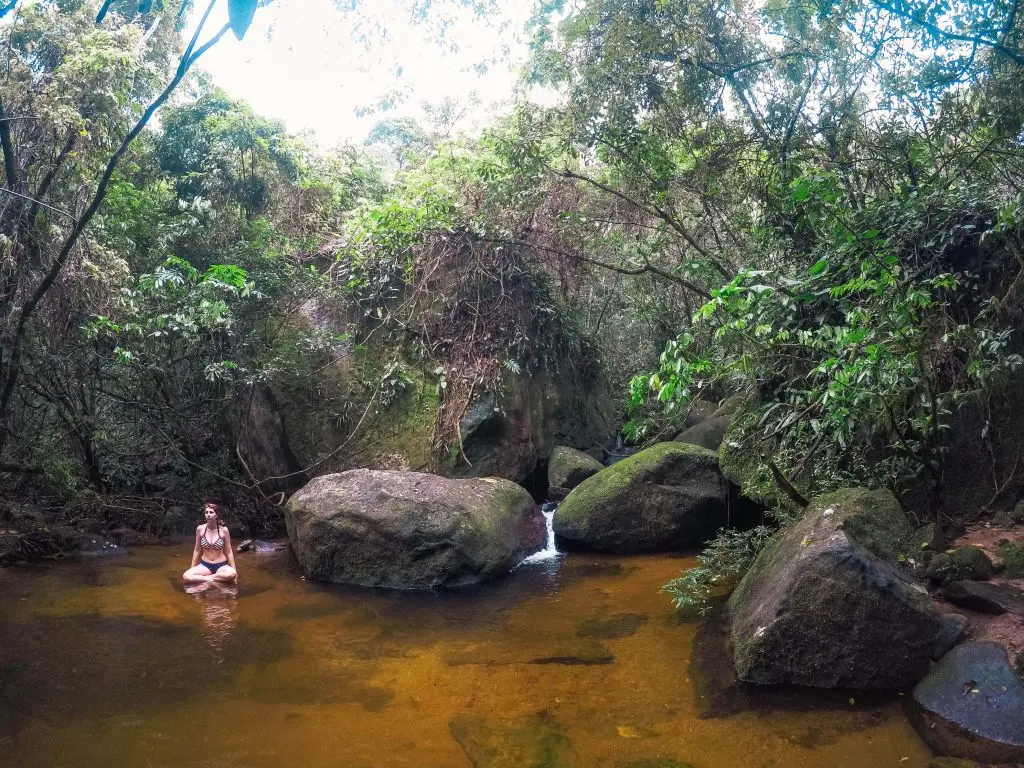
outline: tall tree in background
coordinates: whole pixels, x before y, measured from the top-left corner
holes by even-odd
[[[106,0],[102,5],[88,2],[35,2],[19,7],[3,35],[8,52],[0,95],[0,134],[5,184],[1,193],[0,228],[6,255],[0,282],[0,330],[4,351],[0,366],[0,458],[11,434],[11,401],[20,375],[26,340],[45,298],[54,290],[68,265],[84,257],[89,248],[87,229],[103,202],[115,172],[126,151],[196,63],[231,28],[240,39],[250,24],[259,0],[229,1],[230,21],[218,30],[208,34],[206,24],[218,0],[211,0],[180,56],[183,4],[171,0],[161,5],[162,15],[152,16],[153,4]]]

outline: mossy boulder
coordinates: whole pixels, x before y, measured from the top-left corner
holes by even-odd
[[[603,469],[603,465],[595,458],[578,450],[565,446],[557,446],[551,453],[548,462],[547,478],[549,487],[562,488],[570,491],[585,480]]]
[[[360,469],[315,478],[291,497],[284,513],[291,546],[306,576],[317,581],[407,589],[426,589],[470,584],[505,574],[528,555],[544,546],[546,524],[528,492],[508,480],[492,478],[456,480],[420,473]]]
[[[1004,567],[1002,574],[1003,578],[1013,579],[1024,578],[1024,545],[1007,542],[1000,545],[999,550],[999,555]]]
[[[1016,503],[1013,509],[1009,512],[1009,516],[1012,521],[1016,523],[1024,523],[1024,499]]]
[[[986,763],[1013,764],[1024,762],[1024,684],[1010,665],[1005,649],[1001,645],[990,642],[973,642],[958,646],[945,655],[926,677],[914,689],[909,710],[912,722],[924,740],[940,755],[977,760]]]
[[[936,554],[931,558],[925,573],[928,579],[934,583],[941,584],[962,580],[977,580],[981,581],[991,579],[995,572],[992,562],[982,549],[974,546],[962,546],[948,552],[941,552]]]
[[[944,550],[946,539],[941,527],[936,523],[929,523],[917,528],[911,540],[911,554],[919,557],[928,556]]]
[[[681,426],[683,430],[688,429],[712,417],[719,408],[718,404],[705,400],[698,399],[691,402],[682,421]]]
[[[449,396],[442,368],[423,364],[418,355],[380,335],[361,345],[349,340],[360,324],[352,306],[331,306],[324,302],[308,302],[271,333],[278,340],[275,353],[287,374],[240,397],[228,423],[248,468],[258,479],[275,478],[264,484],[264,490],[295,490],[309,479],[307,472],[326,473],[358,468],[428,471],[451,477],[501,477],[523,483],[557,444],[586,448],[603,445],[614,432],[616,410],[595,357],[589,352],[538,370],[505,375],[490,387],[474,386],[469,402]],[[446,453],[439,448],[438,429],[458,417],[461,442]],[[455,444],[455,435],[445,433],[445,442]]]
[[[701,545],[729,522],[729,487],[719,470],[716,456],[712,451],[689,444],[667,442],[652,446],[598,472],[575,488],[556,510],[553,521],[555,534],[568,543],[607,552],[630,553],[680,550]]]
[[[717,451],[720,469],[727,480],[738,488],[744,497],[766,508],[777,510],[780,514],[787,517],[798,516],[802,511],[778,486],[767,463],[747,446],[743,436],[749,431],[757,429],[759,416],[755,411],[741,409],[741,398],[735,397],[727,400],[720,409],[734,409]]]
[[[706,419],[680,433],[675,439],[678,442],[696,445],[715,451],[719,449],[732,418],[729,414]]]
[[[742,680],[762,684],[791,684],[825,688],[846,688],[867,690],[896,689],[914,684],[926,674],[943,628],[941,618],[924,589],[892,561],[912,533],[896,498],[888,491],[848,489],[815,499],[799,521],[787,529],[761,552],[729,601],[731,619],[730,639],[737,676]]]

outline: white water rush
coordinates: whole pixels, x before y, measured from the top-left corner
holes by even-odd
[[[544,549],[531,555],[523,560],[520,564],[527,564],[539,562],[551,559],[557,557],[559,553],[556,548],[555,541],[555,535],[553,529],[553,516],[558,504],[553,502],[547,502],[541,505],[541,511],[545,518],[546,530],[546,544]]]

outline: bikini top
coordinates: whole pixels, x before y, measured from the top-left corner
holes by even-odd
[[[212,543],[207,540],[205,531],[201,537],[200,542],[201,547],[205,549],[210,549],[223,550],[225,543],[224,537],[222,536]]]

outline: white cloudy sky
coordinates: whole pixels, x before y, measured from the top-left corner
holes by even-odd
[[[458,16],[441,43],[436,38],[436,29],[411,22],[408,0],[362,0],[358,12],[340,12],[331,0],[276,0],[270,5],[257,11],[253,26],[241,43],[230,34],[200,60],[199,69],[207,70],[216,85],[249,102],[260,114],[284,119],[291,132],[313,131],[319,144],[327,146],[343,140],[360,141],[376,121],[387,116],[421,116],[421,102],[438,102],[447,96],[464,98],[475,90],[485,106],[511,98],[518,68],[528,53],[522,31],[534,0],[500,0],[500,12],[484,19],[474,18],[471,12],[436,2]],[[388,111],[358,117],[359,108],[373,107],[393,91],[402,94],[402,101]],[[472,72],[474,64],[488,63],[486,74]],[[211,17],[209,28],[216,29],[224,18]],[[370,43],[357,39],[365,31]],[[221,13],[226,15],[226,3],[220,3]],[[387,31],[382,41],[381,28]]]

